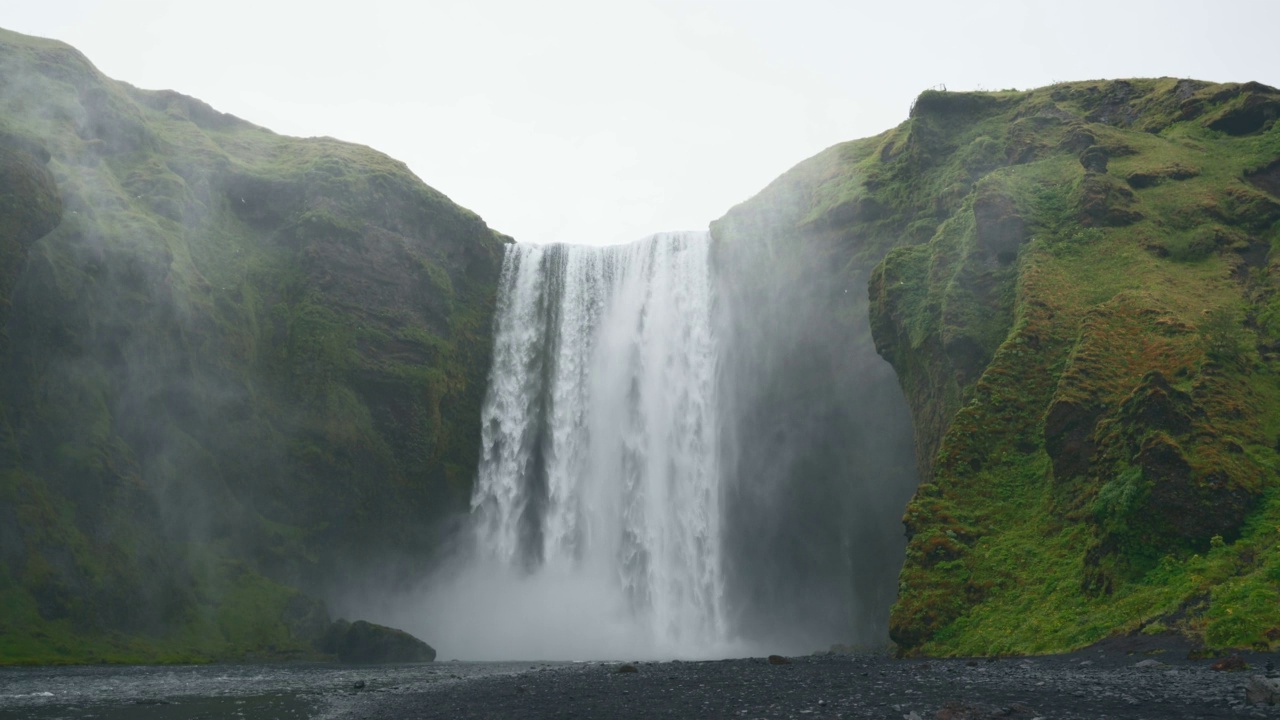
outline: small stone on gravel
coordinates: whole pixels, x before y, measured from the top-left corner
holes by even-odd
[[[1280,703],[1280,679],[1273,679],[1260,676],[1253,676],[1246,687],[1246,701],[1251,705],[1275,705]]]

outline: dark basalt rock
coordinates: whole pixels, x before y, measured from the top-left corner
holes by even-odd
[[[1044,430],[1045,448],[1052,462],[1054,478],[1060,481],[1085,474],[1097,446],[1092,433],[1101,414],[1099,409],[1059,399],[1052,404],[1046,416]]]
[[[1169,167],[1146,171],[1136,171],[1126,176],[1126,181],[1133,189],[1143,189],[1157,185],[1167,180],[1180,181],[1196,177],[1200,174],[1200,169],[1179,165],[1174,165]]]
[[[1224,111],[1208,123],[1208,128],[1235,136],[1247,135],[1259,132],[1271,126],[1280,115],[1280,96],[1269,88],[1272,92],[1265,94],[1259,92],[1251,93],[1238,105]],[[1255,82],[1248,85],[1257,85]]]
[[[1097,137],[1083,126],[1077,125],[1065,136],[1058,146],[1059,150],[1075,153],[1080,153],[1097,143]]]
[[[1280,160],[1276,160],[1264,167],[1246,172],[1245,179],[1256,187],[1276,197],[1280,197]]]
[[[321,649],[336,655],[340,662],[350,664],[418,663],[435,661],[436,652],[431,646],[406,632],[361,620],[350,623],[344,620],[337,620],[332,624]]]
[[[1132,224],[1142,219],[1142,214],[1127,208],[1134,202],[1134,195],[1130,189],[1102,173],[1088,172],[1081,182],[1081,223],[1088,227],[1118,227]]]
[[[1241,84],[1231,83],[1222,86],[1214,92],[1202,93],[1206,86],[1184,93],[1180,83],[1178,95],[1180,102],[1177,119],[1183,121],[1203,118],[1202,122],[1211,127],[1226,132],[1230,129],[1237,129],[1248,126],[1247,117],[1249,112],[1242,112],[1247,105],[1255,105],[1276,99],[1277,93],[1275,88],[1256,82],[1249,82]],[[1247,96],[1245,101],[1237,103],[1205,118],[1205,114],[1224,104],[1237,99],[1243,95]]]
[[[1240,527],[1255,498],[1253,494],[1233,483],[1222,472],[1198,473],[1192,468],[1183,449],[1166,435],[1157,433],[1143,442],[1135,461],[1151,484],[1149,507],[1157,524],[1166,527],[1174,536],[1196,543],[1206,543],[1212,536],[1219,535],[1231,541],[1238,536]]]
[[[1128,423],[1140,425],[1149,430],[1162,430],[1175,434],[1183,434],[1190,430],[1194,418],[1204,417],[1203,410],[1195,405],[1190,395],[1172,387],[1167,378],[1157,370],[1145,375],[1136,389],[1120,409],[1119,414]]]
[[[1103,85],[1087,95],[1085,102],[1094,105],[1093,110],[1086,115],[1086,121],[1125,127],[1133,124],[1140,116],[1139,110],[1131,103],[1139,93],[1132,83],[1122,80],[1117,80]]]
[[[1102,173],[1106,173],[1109,159],[1109,155],[1103,147],[1094,146],[1086,149],[1080,154],[1079,159],[1082,166],[1089,172]]]
[[[928,90],[921,93],[913,104],[909,116],[913,118],[930,115],[976,115],[996,109],[999,105],[998,100],[990,95],[974,93],[949,92],[945,90]]]

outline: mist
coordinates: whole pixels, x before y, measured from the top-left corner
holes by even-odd
[[[388,593],[382,586],[339,600],[339,606],[409,630],[435,643],[442,657],[469,660],[701,659],[823,650],[833,645],[886,646],[888,615],[905,546],[900,514],[916,483],[910,418],[893,371],[874,351],[867,313],[868,262],[853,260],[848,246],[821,232],[767,236],[745,230],[785,226],[776,217],[759,223],[733,216],[715,232],[666,234],[612,248],[512,245],[506,255],[495,323],[494,360],[482,417],[483,441],[471,513],[461,524],[441,565],[410,593]]]
[[[917,483],[910,415],[894,371],[875,351],[868,320],[867,277],[876,257],[847,237],[813,228],[794,229],[793,208],[739,207],[716,226],[717,291],[721,306],[724,359],[719,378],[725,422],[721,448],[725,478],[724,492],[726,587],[732,620],[740,638],[791,652],[810,652],[836,644],[883,648],[887,643],[888,616],[905,550],[901,513]]]
[[[750,643],[725,639],[700,645],[673,642],[655,637],[648,625],[637,619],[632,605],[605,568],[577,567],[559,563],[531,573],[490,557],[477,557],[469,551],[454,557],[445,567],[439,567],[416,587],[388,593],[386,585],[368,585],[356,592],[349,585],[333,605],[338,613],[355,614],[403,629],[430,642],[441,660],[484,661],[696,660],[757,655],[767,649]]]

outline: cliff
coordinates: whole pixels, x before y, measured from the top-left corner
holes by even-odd
[[[839,643],[876,647],[884,642],[904,551],[901,512],[917,483],[909,409],[890,365],[877,356],[871,333],[867,284],[871,269],[889,246],[851,233],[839,214],[813,209],[822,186],[850,157],[834,149],[801,165],[711,225],[716,301],[725,319],[720,334],[723,549],[726,564],[726,602],[738,628],[761,646],[812,649]]]
[[[145,91],[106,78],[73,48],[0,30],[0,381],[0,660],[7,662],[142,661],[299,655],[313,652],[328,619],[319,598],[336,586],[431,554],[440,519],[466,509],[479,439],[479,412],[488,366],[492,309],[505,238],[416,178],[403,164],[365,147],[330,140],[285,138],[172,91]]]
[[[1280,632],[1280,259],[1273,250],[1280,236],[1280,92],[1266,86],[1160,79],[1069,83],[1024,92],[922,93],[904,124],[881,135],[836,146],[794,168],[715,227],[722,237],[743,220],[798,249],[820,236],[834,249],[825,263],[868,294],[832,306],[832,319],[868,311],[876,348],[893,365],[910,407],[921,483],[906,509],[907,548],[889,633],[903,653],[992,654],[1064,651],[1116,634],[1180,632],[1209,647],[1276,648]]]

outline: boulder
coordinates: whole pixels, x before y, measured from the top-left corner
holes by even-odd
[[[437,652],[426,643],[404,631],[364,621],[349,622],[339,619],[331,625],[323,643],[322,650],[336,655],[340,663],[355,664],[417,663],[434,661]]]
[[[1273,705],[1280,704],[1280,679],[1260,676],[1252,676],[1245,689],[1247,703],[1251,705]]]

